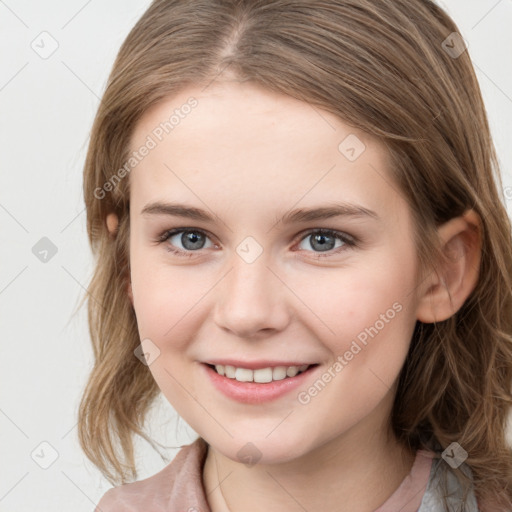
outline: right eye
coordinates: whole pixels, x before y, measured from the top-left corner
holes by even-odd
[[[191,257],[194,253],[204,248],[204,242],[208,237],[207,233],[202,230],[191,228],[176,228],[165,232],[158,238],[159,243],[169,242],[165,245],[167,250],[179,256]],[[175,243],[181,243],[184,248],[175,248]]]

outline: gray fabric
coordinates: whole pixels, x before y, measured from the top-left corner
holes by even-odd
[[[440,494],[442,473],[440,471],[442,464],[447,464],[442,458],[436,459],[432,460],[431,474],[430,472],[429,482],[418,512],[445,512],[443,500]],[[450,512],[480,512],[474,492],[472,487],[466,498],[466,502],[464,506],[461,505],[463,495],[463,491],[462,487],[454,473],[448,468],[445,475],[449,497],[447,497]],[[459,468],[467,475],[473,479],[470,467],[463,463]]]

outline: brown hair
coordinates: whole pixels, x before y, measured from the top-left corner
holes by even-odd
[[[146,413],[160,391],[147,368],[133,353],[140,344],[135,314],[126,292],[129,275],[129,179],[120,179],[119,170],[129,158],[130,137],[140,116],[153,104],[192,85],[209,85],[227,66],[232,76],[293,97],[330,112],[383,142],[393,162],[389,170],[414,214],[416,250],[422,267],[434,271],[441,255],[436,227],[472,208],[482,219],[482,254],[478,284],[458,312],[447,320],[431,324],[417,323],[400,377],[391,420],[396,438],[413,449],[425,448],[440,452],[456,441],[469,453],[465,463],[471,468],[477,497],[512,507],[512,453],[505,436],[507,416],[512,399],[512,242],[510,221],[505,208],[501,178],[480,89],[467,50],[458,55],[450,52],[458,26],[437,4],[424,0],[155,0],[130,32],[118,54],[94,122],[84,170],[84,192],[89,240],[98,262],[89,290],[88,314],[95,361],[79,409],[79,441],[85,453],[113,485],[137,477],[132,444],[133,432],[155,445],[143,432]],[[112,237],[106,228],[106,216],[114,211],[119,219],[118,232]],[[462,472],[443,466],[467,484]],[[121,442],[121,454],[115,448]]]

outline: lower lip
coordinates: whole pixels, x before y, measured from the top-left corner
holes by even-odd
[[[284,395],[291,392],[297,388],[309,378],[310,374],[316,370],[318,366],[311,367],[294,377],[290,377],[277,381],[266,383],[242,382],[219,375],[216,371],[207,365],[203,363],[201,365],[205,370],[213,385],[226,396],[239,402],[250,404],[257,404],[278,399]]]

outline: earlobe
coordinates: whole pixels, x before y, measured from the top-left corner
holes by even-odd
[[[417,313],[417,319],[424,323],[440,322],[453,316],[462,306],[475,287],[478,281],[481,256],[481,219],[474,210],[468,210],[462,216],[452,219],[441,226],[438,231],[441,242],[444,259],[438,263],[435,273],[425,280],[420,289]]]
[[[127,294],[132,305],[133,308],[134,304],[133,294],[131,281],[130,281],[127,286]]]
[[[119,222],[118,217],[115,213],[111,213],[107,215],[106,220],[107,229],[108,229],[110,235],[113,236],[116,234]]]

